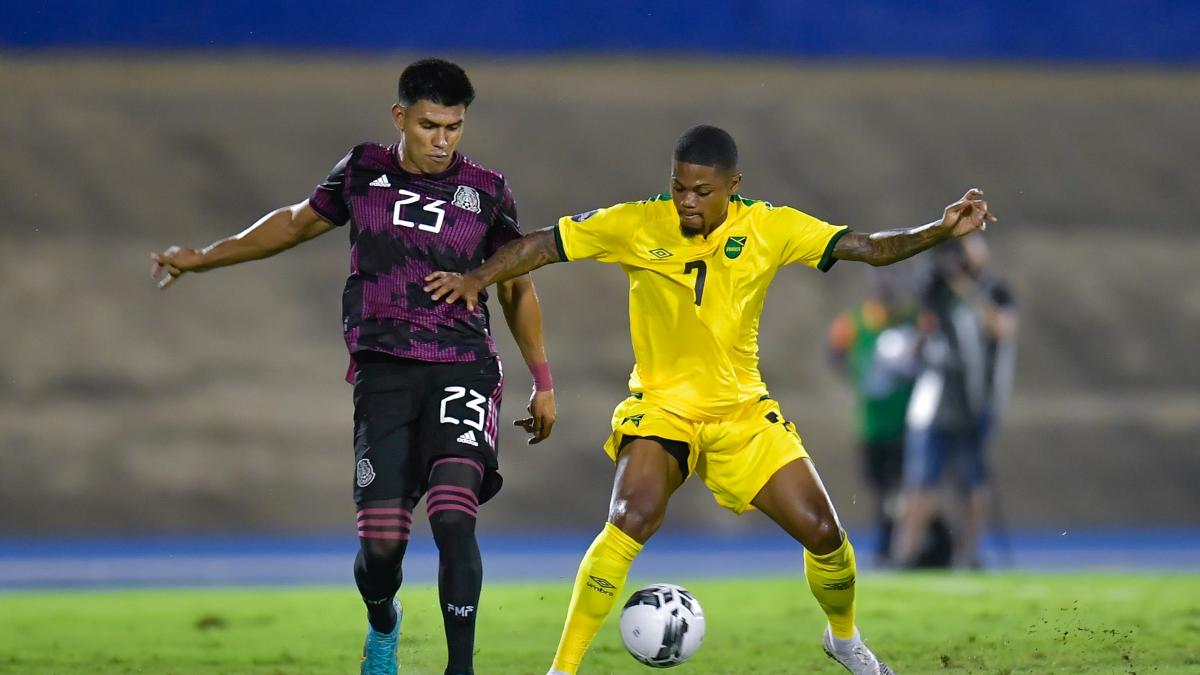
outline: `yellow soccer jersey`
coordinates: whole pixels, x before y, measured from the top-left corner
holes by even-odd
[[[832,247],[847,228],[831,225],[794,209],[734,196],[724,223],[706,237],[687,238],[681,233],[676,209],[668,194],[628,203],[560,219],[555,229],[560,255],[566,260],[592,259],[620,264],[630,279],[629,307],[632,344],[636,362],[629,383],[631,391],[641,393],[646,401],[685,418],[704,421],[718,419],[768,393],[758,369],[758,326],[768,286],[778,268],[796,261],[826,271],[833,265]]]

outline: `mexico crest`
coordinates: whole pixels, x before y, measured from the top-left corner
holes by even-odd
[[[745,245],[747,238],[746,236],[735,236],[727,238],[724,248],[724,252],[727,258],[731,259],[735,259],[739,257]]]
[[[480,200],[478,192],[473,188],[466,186],[458,186],[453,198],[452,205],[476,213],[480,213]]]
[[[369,459],[363,458],[356,464],[356,483],[358,487],[366,487],[373,481],[376,475]]]

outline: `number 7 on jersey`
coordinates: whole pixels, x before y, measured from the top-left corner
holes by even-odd
[[[705,262],[701,260],[686,262],[684,270],[685,274],[690,274],[694,269],[697,273],[695,285],[695,305],[701,305],[705,284],[707,267]]]

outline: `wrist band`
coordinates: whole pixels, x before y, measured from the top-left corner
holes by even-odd
[[[530,372],[533,378],[534,386],[537,391],[549,391],[553,389],[553,382],[550,368],[548,362],[529,366]]]

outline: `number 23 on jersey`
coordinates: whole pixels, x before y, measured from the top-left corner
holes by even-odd
[[[435,234],[440,233],[444,221],[445,213],[441,207],[446,201],[430,199],[419,194],[400,188],[401,199],[393,204],[393,225],[417,229]],[[403,218],[404,206],[423,201],[427,202],[422,207],[423,211],[435,214],[434,222],[428,223],[414,222]]]

